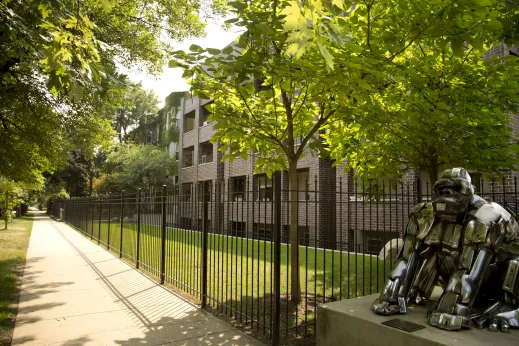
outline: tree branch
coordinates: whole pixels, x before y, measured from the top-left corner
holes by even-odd
[[[245,97],[238,88],[234,88],[238,91],[240,97],[248,110],[251,116],[255,123],[261,127],[262,123],[260,119],[257,119],[254,113],[250,107]],[[269,140],[270,141],[274,144],[279,145],[283,150],[283,145],[281,141],[275,136],[269,133],[268,135],[261,134],[260,132],[256,132],[259,134],[264,138]],[[242,124],[243,128],[248,128],[252,130],[253,131],[257,131],[246,124]]]
[[[335,114],[336,110],[334,109],[329,112],[326,116],[322,117],[320,117],[318,121],[315,123],[313,127],[305,137],[302,141],[296,153],[296,156],[298,159],[303,152],[306,146],[309,141],[313,136],[320,128],[331,116]],[[324,112],[324,105],[323,107],[323,114]]]
[[[473,46],[465,56],[462,62],[461,62],[459,67],[454,71],[450,77],[451,78],[453,78],[458,72],[462,67],[463,65],[467,60],[469,56],[473,50]]]
[[[453,4],[451,3],[446,6],[442,8],[434,18],[411,39],[410,39],[409,43],[399,50],[391,55],[386,61],[391,61],[408,48],[409,48],[414,41],[424,32],[430,27],[431,27],[433,23],[437,20],[444,11],[447,8]]]
[[[5,130],[5,132],[9,132],[9,128],[8,127],[7,122],[2,113],[0,113],[0,118],[2,122],[2,124]]]
[[[303,100],[302,100],[300,105],[296,111],[295,109],[294,116],[295,118],[303,106],[306,102],[307,97],[308,93],[308,83],[305,87],[305,91],[304,93]],[[299,97],[298,97],[295,102],[296,105],[298,103]]]

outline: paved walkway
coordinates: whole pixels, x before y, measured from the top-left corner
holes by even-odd
[[[12,344],[17,345],[165,345],[242,345],[261,346],[260,342],[235,329],[230,325],[180,298],[146,277],[102,248],[91,242],[63,223],[56,222],[41,214],[36,215],[27,256],[27,264],[24,274],[19,307]]]

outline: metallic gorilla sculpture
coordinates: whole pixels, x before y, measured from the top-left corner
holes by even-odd
[[[511,327],[519,327],[519,226],[511,214],[498,204],[488,202],[476,195],[469,175],[464,168],[453,168],[443,172],[433,187],[433,195],[432,202],[417,204],[411,211],[404,238],[404,245],[397,258],[394,270],[390,273],[379,297],[371,306],[375,313],[384,315],[405,314],[408,304],[420,304],[429,298],[435,285],[440,285],[444,291],[439,301],[434,304],[428,313],[429,324],[445,330],[457,330],[474,326],[481,328],[488,326],[491,331],[509,332]]]

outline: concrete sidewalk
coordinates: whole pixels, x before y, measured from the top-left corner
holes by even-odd
[[[180,298],[140,273],[102,248],[96,245],[63,223],[56,222],[43,215],[36,215],[28,251],[17,318],[12,343],[14,345],[166,345],[242,345],[261,346],[260,342],[235,329],[230,325]]]

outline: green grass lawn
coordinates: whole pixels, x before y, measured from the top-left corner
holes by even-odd
[[[26,216],[9,222],[7,231],[2,220],[0,231],[0,345],[10,345],[16,312],[17,283],[22,274],[23,266],[25,262],[27,249],[32,228],[33,220],[32,216]]]
[[[290,280],[289,245],[283,244],[281,248],[281,293],[283,300],[283,314],[284,326],[294,326],[296,319],[299,323],[313,323],[316,304],[326,301],[345,299],[375,293],[381,288],[392,263],[381,261],[374,257],[345,252],[319,249],[303,246],[299,247],[299,265],[302,296],[302,302],[297,306],[288,303]],[[266,241],[208,234],[208,303],[214,308],[240,319],[242,314],[254,318],[259,327],[264,322],[269,323],[272,299],[273,271],[273,243]],[[201,233],[171,228],[166,228],[166,282],[187,292],[196,299],[200,300]],[[140,268],[156,276],[159,276],[161,244],[160,239],[161,229],[157,226],[142,225],[140,240]],[[93,234],[94,241],[100,235],[99,240],[106,246],[109,240],[110,250],[119,255],[121,232],[120,222],[111,223],[109,233],[108,223],[95,223],[82,226]],[[122,231],[122,252],[125,259],[135,261],[137,249],[137,232],[135,223],[124,223]]]

